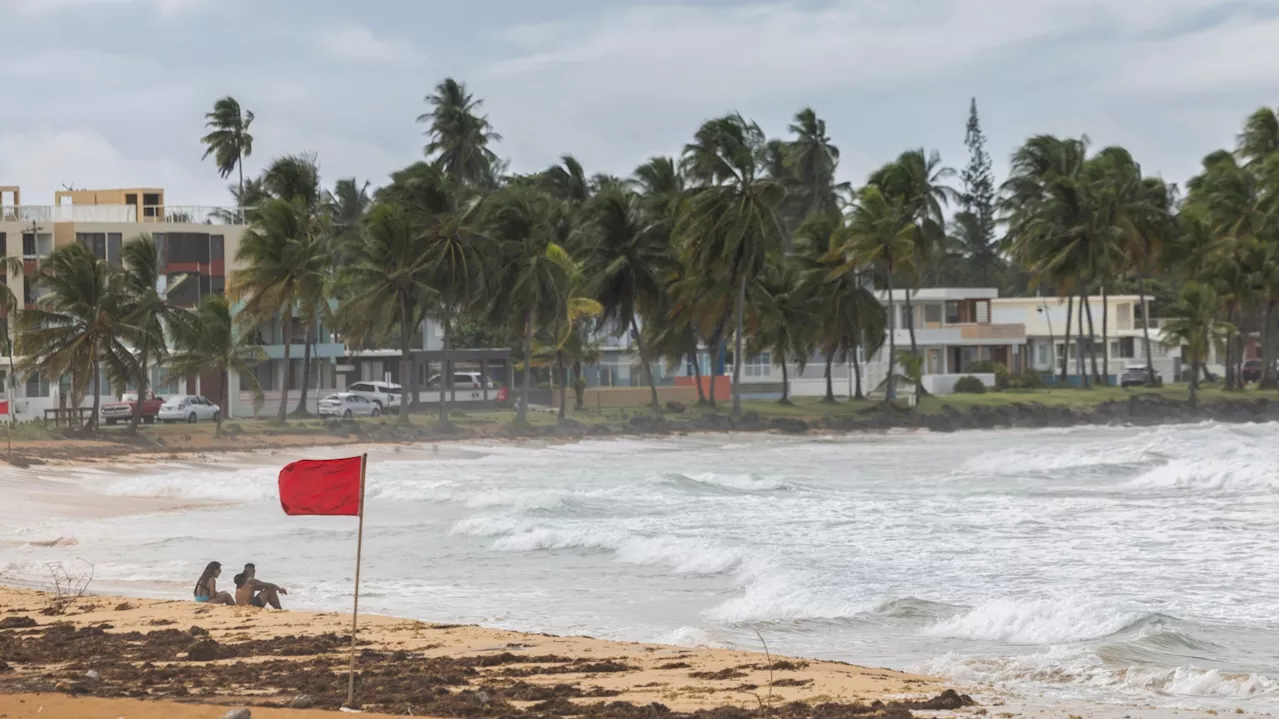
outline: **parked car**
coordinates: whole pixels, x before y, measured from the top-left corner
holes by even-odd
[[[1255,359],[1245,361],[1242,366],[1240,372],[1241,379],[1245,382],[1259,382],[1262,376],[1263,362]]]
[[[453,389],[458,390],[481,390],[485,388],[494,389],[496,384],[491,379],[485,378],[480,372],[453,372]],[[437,391],[442,389],[443,380],[442,375],[436,374],[428,379],[426,390]]]
[[[101,418],[109,425],[113,425],[119,422],[127,422],[131,421],[137,402],[137,393],[125,393],[119,402],[103,404],[100,410]],[[153,423],[156,419],[159,411],[165,400],[149,391],[143,402],[141,420],[147,423]]]
[[[1158,386],[1162,384],[1162,379],[1159,374],[1149,369],[1144,365],[1134,365],[1125,368],[1119,379],[1120,386],[1124,387],[1153,385]]]
[[[217,421],[220,417],[220,407],[203,396],[191,395],[180,395],[171,397],[164,401],[157,414],[157,418],[162,422],[179,422],[196,423],[200,421]]]
[[[376,381],[354,383],[347,387],[345,391],[363,397],[379,407],[379,409],[384,411],[399,407],[402,397],[402,387],[398,384]]]
[[[348,419],[355,417],[378,417],[381,413],[379,406],[362,396],[351,392],[341,392],[324,397],[318,403],[318,414],[322,417],[328,417]]]

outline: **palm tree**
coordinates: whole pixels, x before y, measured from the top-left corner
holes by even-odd
[[[661,408],[651,365],[654,359],[647,347],[637,319],[642,313],[652,318],[663,304],[667,278],[675,271],[675,263],[670,251],[669,239],[660,225],[647,224],[642,198],[620,187],[610,187],[603,190],[586,208],[586,233],[588,237],[585,260],[589,294],[597,299],[603,307],[602,320],[609,326],[629,332],[634,339],[651,393],[651,406],[659,412]]]
[[[958,193],[945,182],[956,174],[953,169],[943,166],[938,151],[927,153],[922,149],[904,151],[895,161],[872,173],[869,184],[877,187],[903,214],[902,220],[912,224],[913,262],[902,269],[910,269],[913,286],[904,293],[907,327],[913,355],[918,354],[912,296],[922,284],[922,274],[927,270],[937,271],[937,261],[946,240],[944,210],[951,200],[958,198]],[[917,385],[916,393],[923,393],[923,385]]]
[[[827,274],[830,279],[868,266],[877,269],[884,281],[886,289],[888,324],[888,357],[889,365],[886,376],[885,402],[892,402],[896,397],[895,364],[897,359],[894,335],[898,325],[894,301],[894,271],[911,270],[915,256],[914,236],[917,228],[904,211],[899,201],[887,196],[878,185],[869,184],[860,191],[852,215],[847,237],[843,245],[834,249],[833,256],[843,262]]]
[[[1166,344],[1170,347],[1182,346],[1189,357],[1192,367],[1189,385],[1189,400],[1192,406],[1196,405],[1200,369],[1208,357],[1210,347],[1223,334],[1230,331],[1230,326],[1216,319],[1220,306],[1218,297],[1211,287],[1195,281],[1183,285],[1176,303],[1169,311],[1169,316],[1163,328]]]
[[[255,116],[251,111],[243,110],[237,100],[229,95],[216,101],[213,110],[206,114],[206,128],[211,130],[200,141],[207,146],[202,160],[213,154],[220,177],[225,179],[234,171],[239,173],[239,199],[243,201],[245,194],[245,184],[243,174],[243,158],[252,155],[253,138],[249,130]]]
[[[322,198],[318,164],[315,154],[304,153],[283,156],[274,159],[262,175],[261,186],[264,192],[271,197],[298,202],[310,211],[315,212]]]
[[[462,188],[446,188],[442,198],[447,202],[433,213],[418,215],[419,240],[423,253],[423,278],[440,310],[440,319],[443,333],[442,382],[439,406],[439,423],[448,427],[448,405],[452,391],[451,349],[454,319],[477,302],[485,286],[488,242],[482,233],[476,232],[481,221],[479,201],[463,201],[455,196]]]
[[[24,371],[40,373],[47,377],[60,377],[67,373],[72,375],[73,406],[78,406],[91,385],[94,393],[89,429],[96,429],[99,416],[101,369],[105,366],[111,379],[121,380],[136,376],[137,364],[132,353],[123,341],[130,329],[124,322],[122,275],[115,268],[96,259],[90,250],[77,243],[58,248],[49,257],[32,280],[49,291],[35,307],[18,315],[17,353],[25,358],[21,364]]]
[[[352,247],[352,262],[338,271],[338,282],[344,297],[338,311],[338,323],[350,337],[364,339],[366,335],[386,336],[398,330],[401,353],[401,382],[414,373],[411,342],[419,311],[435,294],[427,275],[428,253],[417,235],[410,211],[398,204],[378,203],[367,215],[363,223],[360,242]],[[400,421],[408,424],[411,400],[405,396],[400,406]]]
[[[329,264],[305,205],[282,199],[270,199],[259,209],[257,219],[243,235],[235,259],[244,267],[232,274],[228,292],[233,301],[242,301],[241,315],[248,324],[259,324],[279,317],[282,327],[284,375],[277,421],[284,424],[288,411],[287,401],[292,379],[291,355],[293,315],[299,307],[313,301],[318,277],[323,277]]]
[[[7,386],[5,395],[9,400],[8,422],[12,430],[14,398],[16,387],[16,377],[13,359],[13,330],[22,307],[19,300],[7,282],[0,282],[0,330],[3,334],[0,338],[4,345],[6,355],[9,361],[9,370],[6,378]],[[0,270],[6,279],[24,273],[24,262],[16,256],[6,255],[0,258]],[[11,433],[9,443],[9,455],[12,460]]]
[[[430,139],[424,149],[425,155],[439,165],[452,180],[461,185],[484,189],[495,188],[502,163],[489,146],[503,139],[493,129],[486,115],[479,114],[483,101],[475,98],[467,91],[465,85],[451,78],[445,78],[435,89],[435,94],[426,96],[425,100],[431,109],[417,118],[417,122],[429,125],[426,135]]]
[[[817,117],[813,109],[806,107],[795,115],[788,130],[796,136],[789,144],[789,162],[797,187],[797,194],[800,200],[802,218],[814,214],[836,214],[840,212],[839,193],[848,190],[848,184],[835,182],[835,175],[841,154],[827,134],[825,121]]]
[[[224,296],[213,294],[205,297],[197,309],[179,314],[169,325],[175,348],[168,360],[169,367],[177,373],[186,374],[215,372],[222,378],[219,407],[223,410],[216,415],[216,431],[220,436],[221,424],[229,408],[229,382],[232,372],[251,382],[251,390],[260,397],[262,391],[251,369],[266,356],[261,348],[251,343],[249,333],[236,330],[228,302]]]
[[[150,235],[140,235],[124,244],[121,250],[123,277],[124,320],[128,327],[127,338],[137,352],[138,368],[137,378],[138,396],[131,420],[131,430],[136,432],[142,417],[143,404],[147,394],[151,363],[162,363],[169,352],[166,343],[166,329],[171,328],[181,311],[168,297],[188,276],[184,275],[167,285],[163,291],[159,289],[163,272],[156,243]]]
[[[735,344],[732,412],[736,415],[741,412],[741,370],[743,363],[744,320],[747,283],[761,272],[768,256],[777,254],[781,248],[782,231],[776,212],[786,192],[777,181],[762,177],[759,171],[766,144],[764,135],[758,125],[734,114],[705,123],[696,134],[694,142],[686,145],[684,156],[685,173],[698,184],[688,193],[686,210],[680,220],[679,234],[684,255],[692,268],[715,277],[736,290],[735,307]]]
[[[551,322],[564,315],[570,277],[568,269],[572,262],[561,247],[551,240],[556,234],[558,201],[528,184],[515,184],[490,196],[486,213],[485,234],[495,244],[492,270],[494,291],[490,293],[490,313],[495,319],[507,321],[519,328],[523,337],[524,351],[521,401],[517,409],[516,425],[526,426],[531,377],[532,354],[535,331],[540,321]]]
[[[788,372],[788,359],[794,361],[798,372],[802,373],[815,346],[815,333],[810,330],[817,322],[821,308],[814,287],[805,283],[802,273],[794,267],[785,264],[769,268],[754,284],[759,314],[758,327],[752,338],[752,355],[763,349],[769,350],[774,362],[782,369],[782,393],[779,404],[791,406]]]

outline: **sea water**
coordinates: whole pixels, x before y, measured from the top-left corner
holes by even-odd
[[[1175,706],[1273,711],[1277,698],[1278,573],[1277,424],[871,434],[819,438],[743,435],[598,440],[546,446],[479,443],[447,446],[439,454],[376,452],[370,460],[360,606],[372,612],[447,622],[677,644],[759,648],[758,632],[773,652],[913,670],[964,684],[987,684],[1043,696]],[[356,519],[284,516],[274,488],[278,466],[307,452],[123,468],[2,470],[10,480],[70,480],[95,493],[215,502],[200,508],[92,521],[37,517],[0,525],[0,582],[38,584],[46,561],[93,561],[96,589],[185,598],[207,560],[224,562],[224,585],[242,562],[255,561],[261,577],[287,587],[292,607],[340,610],[350,606]],[[30,544],[62,537],[62,547]]]

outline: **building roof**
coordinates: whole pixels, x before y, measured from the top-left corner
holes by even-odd
[[[893,300],[897,302],[906,300],[909,292],[911,301],[934,301],[980,299],[993,299],[998,297],[999,291],[994,288],[926,288],[918,290],[893,289]],[[875,295],[882,301],[888,301],[888,291],[878,290]]]
[[[1046,296],[1032,297],[1005,297],[993,299],[993,303],[1006,304],[1033,304],[1038,305],[1042,302],[1049,305],[1066,305],[1068,301],[1067,297]],[[1108,302],[1135,302],[1140,300],[1140,295],[1134,294],[1110,294],[1106,297]],[[1102,302],[1102,295],[1089,295],[1088,299],[1091,304]],[[1146,301],[1151,302],[1151,295],[1146,295]]]

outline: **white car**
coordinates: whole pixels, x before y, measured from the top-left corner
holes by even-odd
[[[180,422],[195,423],[201,421],[217,421],[220,417],[220,407],[203,396],[191,395],[178,395],[165,400],[158,411],[157,419],[162,422]]]
[[[378,381],[357,382],[346,388],[346,393],[358,395],[378,406],[380,410],[384,411],[399,407],[402,397],[402,387],[397,384]]]
[[[318,412],[321,417],[332,417],[346,419],[350,419],[354,417],[378,417],[381,413],[380,408],[371,401],[360,395],[349,392],[341,392],[324,397],[319,401]]]
[[[495,385],[491,379],[486,379],[480,372],[460,372],[454,371],[452,388],[459,391],[468,390],[482,390],[487,385],[489,389],[494,389]],[[428,381],[426,389],[435,391],[445,389],[442,385],[442,377],[439,373],[431,377]]]

